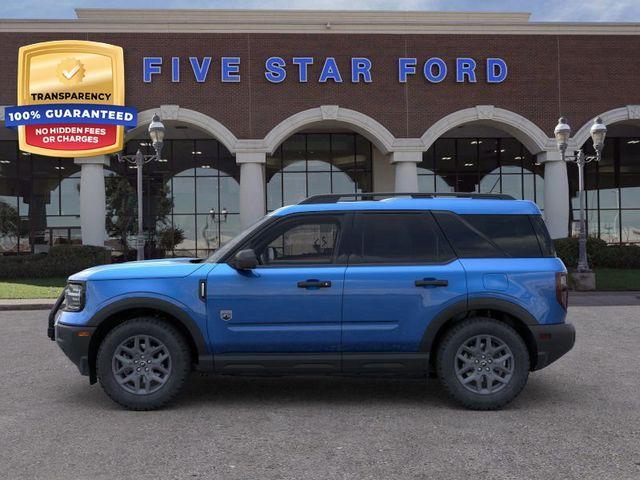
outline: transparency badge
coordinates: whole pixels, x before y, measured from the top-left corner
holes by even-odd
[[[122,151],[125,127],[134,128],[137,123],[137,114],[134,108],[124,106],[125,94],[123,51],[121,47],[98,42],[66,40],[39,43],[21,47],[19,51],[18,74],[18,106],[5,108],[5,124],[9,127],[18,127],[19,147],[22,151],[43,155],[62,157],[85,157]]]

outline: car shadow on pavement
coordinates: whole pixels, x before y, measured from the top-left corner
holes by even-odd
[[[459,410],[465,410],[448,396],[438,380],[421,378],[334,377],[324,376],[252,377],[203,375],[194,372],[189,379],[185,390],[169,405],[164,410],[209,406],[214,407],[244,406],[249,407],[315,406],[325,404],[345,406],[356,405],[393,405],[399,407],[441,408]],[[563,404],[583,395],[565,386],[555,386],[553,380],[531,377],[529,383],[519,397],[507,406],[505,410],[536,408],[542,408],[551,404]],[[83,381],[65,390],[66,403],[86,407],[120,410],[119,406],[111,402],[98,385],[88,388]]]
[[[459,409],[466,410],[450,398],[438,380],[421,378],[334,377],[235,377],[225,376],[211,377],[194,375],[185,391],[174,404],[178,408],[182,405],[187,406],[209,404],[215,404],[223,406],[243,404],[248,405],[299,405],[327,404],[348,406],[352,405],[373,404],[382,405],[387,404],[408,407]],[[532,378],[520,396],[504,409],[542,408],[549,403],[564,403],[562,399],[569,392],[561,387],[555,388],[552,379]]]

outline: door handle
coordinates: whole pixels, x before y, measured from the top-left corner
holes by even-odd
[[[415,286],[418,287],[426,287],[430,286],[437,287],[444,287],[448,286],[448,280],[436,279],[424,279],[420,280],[416,280],[415,282]]]
[[[300,280],[297,284],[298,288],[330,288],[331,286],[331,281],[323,281],[312,279],[311,280],[301,281]]]

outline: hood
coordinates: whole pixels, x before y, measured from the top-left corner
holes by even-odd
[[[177,258],[175,259],[164,259],[156,260],[138,261],[115,264],[103,265],[90,268],[77,273],[68,278],[71,280],[83,281],[92,280],[111,280],[132,279],[155,278],[176,278],[185,277],[191,274],[203,266],[202,259],[190,258]]]

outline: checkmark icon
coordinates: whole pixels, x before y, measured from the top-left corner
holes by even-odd
[[[66,79],[70,79],[79,71],[80,67],[80,65],[76,65],[74,68],[69,71],[65,70],[62,70],[62,72]]]

